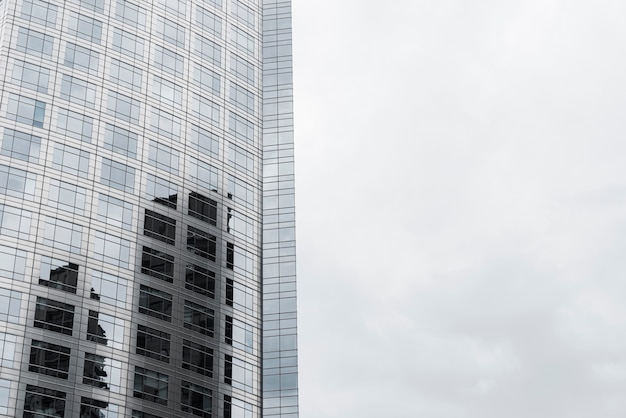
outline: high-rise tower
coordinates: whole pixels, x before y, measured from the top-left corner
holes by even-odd
[[[33,417],[153,417],[294,418],[298,416],[297,371],[291,38],[290,0],[0,0],[0,416]]]

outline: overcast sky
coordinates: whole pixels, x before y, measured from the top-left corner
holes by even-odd
[[[293,0],[295,78],[301,418],[504,418],[624,418],[626,410],[626,2],[618,0],[385,0]]]

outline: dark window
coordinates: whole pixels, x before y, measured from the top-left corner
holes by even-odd
[[[141,272],[168,282],[173,282],[174,261],[174,257],[160,251],[144,246],[142,254],[142,267]]]
[[[216,237],[206,232],[200,230],[191,226],[188,226],[187,243],[187,249],[195,254],[213,261],[216,259]]]
[[[181,391],[181,407],[182,411],[189,412],[193,415],[208,418],[212,417],[212,392],[211,390],[195,384],[183,381],[182,380]]]
[[[189,207],[188,214],[215,226],[217,225],[217,203],[216,201],[195,192],[191,192],[189,195]]]
[[[68,379],[68,374],[70,358],[70,348],[68,348],[46,342],[33,340],[32,341],[29,364],[29,371],[64,379]]]
[[[161,417],[151,414],[140,411],[134,410],[132,412],[132,418],[161,418]]]
[[[185,300],[184,313],[184,327],[206,335],[213,336],[214,322],[214,312],[213,310],[197,304]]]
[[[47,417],[54,418],[65,418],[65,400],[66,394],[63,392],[31,385],[27,385],[24,406],[23,418],[43,418]]]
[[[233,331],[233,319],[232,317],[227,315],[226,317],[225,315],[225,342],[230,345],[232,345]]]
[[[44,259],[41,264],[39,283],[41,285],[71,293],[76,293],[77,282],[79,266],[75,263],[63,262],[51,259]]]
[[[169,380],[168,376],[163,374],[139,367],[135,367],[134,391],[132,396],[157,403],[164,405],[167,405]]]
[[[233,357],[229,355],[225,355],[224,370],[224,382],[232,385],[233,369]]]
[[[37,297],[34,326],[38,328],[46,329],[68,335],[72,335],[74,311],[74,306],[40,297]]]
[[[85,357],[83,379],[83,383],[96,387],[108,390],[111,388],[109,386],[111,369],[110,366],[106,364],[107,359],[105,357],[89,353],[85,353]]]
[[[227,279],[226,282],[226,287],[225,294],[226,304],[229,306],[233,306],[234,302],[234,283],[233,279]]]
[[[183,361],[182,368],[210,377],[212,377],[213,373],[213,350],[209,348],[192,342],[187,340],[183,340]]]
[[[226,267],[230,269],[234,269],[234,244],[232,243],[227,243]]]
[[[170,349],[170,334],[151,328],[142,325],[138,325],[136,353],[165,362],[169,363]]]
[[[145,209],[144,235],[145,235],[173,245],[175,242],[176,220],[152,211]]]
[[[118,417],[119,409],[117,405],[110,404],[104,401],[96,400],[85,397],[81,397],[80,415],[79,418],[95,418],[114,417]]]
[[[170,322],[171,321],[172,307],[172,297],[170,294],[142,285],[140,287],[139,312]]]
[[[215,296],[215,273],[209,270],[189,263],[186,267],[186,275],[185,277],[186,281],[185,288],[214,299]]]

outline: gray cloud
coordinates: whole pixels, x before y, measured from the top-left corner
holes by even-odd
[[[626,29],[621,22],[626,6],[618,1],[445,1],[336,2],[294,3],[298,196],[301,417],[438,417],[453,418],[530,417],[622,417],[626,411],[626,309],[623,302],[626,296],[626,179],[625,158],[626,58],[622,52]]]

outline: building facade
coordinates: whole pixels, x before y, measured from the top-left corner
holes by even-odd
[[[293,152],[293,126],[290,0],[0,0],[0,416],[31,417],[153,417],[294,418],[298,417]]]

